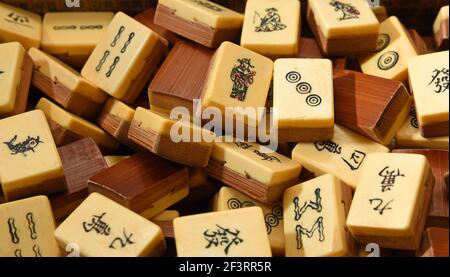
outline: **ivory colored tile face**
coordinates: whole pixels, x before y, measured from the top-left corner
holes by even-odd
[[[360,243],[375,242],[381,247],[403,249],[415,249],[419,246],[421,235],[423,230],[434,181],[430,166],[425,156],[414,154],[382,153],[368,155],[350,209],[347,221],[347,225],[353,235]]]
[[[291,257],[320,257],[343,256],[349,255],[352,250],[351,246],[352,240],[347,236],[345,224],[346,218],[345,205],[350,205],[351,201],[351,192],[348,187],[344,187],[338,179],[331,174],[327,174],[289,188],[285,192],[283,198],[284,224],[284,229],[286,244],[286,256]]]
[[[410,58],[417,56],[417,52],[406,30],[397,17],[391,16],[380,24],[379,35],[377,45],[377,50],[373,53],[361,56],[359,58],[360,65],[363,72],[367,74],[404,82],[408,79],[408,62]]]
[[[378,30],[378,22],[366,0],[354,0],[340,1],[334,0],[328,1],[316,0],[308,1],[308,2],[312,11],[313,11],[318,25],[324,36],[328,38],[352,35],[357,31],[360,34],[367,34],[376,33]]]
[[[243,15],[225,7],[221,6],[216,3],[206,0],[160,0],[157,7],[154,22],[159,25],[167,29],[187,38],[205,46],[215,48],[223,41],[238,41],[243,22]]]
[[[162,254],[165,249],[165,244],[161,229],[156,225],[135,213],[107,198],[97,193],[92,193],[55,231],[56,238],[60,247],[64,248],[69,244],[73,243],[79,246],[80,255],[86,257],[125,257],[148,256],[158,256]]]
[[[222,187],[215,197],[213,206],[215,211],[225,211],[256,206],[261,208],[263,212],[266,229],[267,234],[268,234],[272,252],[275,256],[284,256],[285,250],[285,242],[283,228],[283,212],[282,203],[280,202],[270,205],[265,204],[258,202],[234,189],[229,187]]]
[[[275,57],[294,57],[298,52],[301,26],[300,13],[300,2],[296,0],[248,0],[246,6],[245,17],[241,40],[241,46],[259,53],[266,56]]]
[[[208,213],[177,218],[174,221],[174,229],[177,252],[178,257],[272,257],[269,241],[267,234],[262,210],[258,207],[250,207],[250,208]]]
[[[117,99],[132,103],[138,95],[146,80],[150,77],[150,73],[161,57],[168,44],[167,41],[151,30],[122,12],[118,12],[114,17],[101,40],[96,46],[81,72],[82,76],[89,80],[106,92]],[[145,73],[145,76],[140,76]]]
[[[333,139],[329,140],[311,143],[298,143],[292,152],[292,159],[299,162],[304,168],[318,176],[322,175],[326,173],[331,173],[337,177],[343,182],[353,188],[357,187],[361,172],[361,168],[370,153],[385,153],[390,152],[388,148],[353,132],[338,125],[335,126]]]
[[[226,142],[222,139],[215,142],[211,156],[211,160],[207,168],[208,174],[214,178],[250,196],[255,199],[265,203],[279,201],[285,188],[296,183],[301,170],[300,164],[276,152],[272,152],[266,147],[256,143],[235,141],[237,142]]]
[[[0,205],[0,241],[0,257],[55,257],[60,256],[60,251],[54,236],[55,224],[49,200],[44,196],[38,196],[11,202]]]
[[[448,82],[449,76],[449,51],[440,52],[418,56],[409,60],[409,65],[408,67],[410,86],[413,93],[418,124],[422,135],[425,137],[448,136],[449,98],[449,86]]]
[[[0,120],[0,141],[2,142],[0,146],[0,175],[1,185],[5,198],[9,201],[31,196],[43,194],[51,194],[67,190],[62,163],[44,114],[42,111],[32,111]]]
[[[114,15],[112,12],[49,12],[44,15],[42,26],[43,26],[41,48],[46,52],[53,55],[79,56],[86,59],[101,40]]]
[[[22,80],[22,68],[26,53],[26,52],[20,43],[14,42],[10,43],[0,44],[0,91],[1,89],[0,97],[0,116],[11,114],[15,109],[16,101],[19,91],[19,87]]]
[[[35,70],[42,74],[53,82],[58,82],[70,91],[86,98],[96,103],[103,104],[106,100],[107,96],[108,95],[91,82],[84,78],[74,69],[42,51],[32,47],[28,52],[35,65]],[[49,95],[53,95],[57,94],[53,90],[45,94]],[[57,99],[58,97],[54,96],[53,98]],[[62,98],[60,94],[58,98]],[[68,107],[68,104],[64,105]]]
[[[42,110],[47,118],[49,120],[57,124],[64,129],[76,134],[82,137],[90,137],[102,148],[112,150],[116,149],[119,145],[118,141],[101,129],[95,125],[89,122],[66,111],[60,107],[45,98],[41,98],[36,106],[36,110]]]
[[[34,47],[38,48],[40,44],[42,31],[41,16],[16,7],[0,3],[0,42],[6,42],[15,41],[19,42],[27,49]]]
[[[341,1],[335,0],[329,1],[313,0],[308,2],[307,20],[323,52],[327,56],[345,56],[350,54],[367,53],[375,49],[379,26],[379,23],[366,0],[357,0]]]
[[[226,107],[238,107],[245,108],[250,107],[255,108],[260,107],[264,107],[267,97],[272,77],[273,67],[273,62],[269,59],[261,55],[229,42],[223,42],[216,52],[210,67],[210,70],[202,96],[202,102],[205,107],[217,107],[224,113]],[[263,113],[247,114],[237,111],[236,114],[244,116],[244,120],[253,126],[263,118]]]
[[[304,140],[314,141],[331,138],[333,133],[334,117],[332,63],[327,59],[277,59],[274,65],[273,102],[273,107],[278,109],[278,116],[279,138],[283,141],[292,141],[296,142]],[[290,134],[284,134],[284,131],[291,132]],[[315,73],[321,72],[320,76]]]
[[[444,136],[431,138],[427,138],[423,137],[420,133],[419,126],[417,121],[415,109],[412,109],[409,115],[404,123],[397,133],[395,137],[397,146],[406,147],[415,147],[431,149],[449,149],[449,136]]]

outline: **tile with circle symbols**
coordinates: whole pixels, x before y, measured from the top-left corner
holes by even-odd
[[[249,207],[249,208],[207,213],[181,217],[174,219],[174,230],[177,253],[178,257],[271,257],[272,255],[268,236],[267,235],[263,212],[260,207]]]
[[[299,52],[299,45],[301,24],[300,15],[300,2],[297,0],[249,0],[246,5],[246,9],[244,23],[241,40],[241,46],[269,57],[293,57]]]
[[[331,174],[327,174],[289,188],[284,193],[283,204],[284,231],[286,243],[286,257],[327,257],[350,256],[356,253],[356,246],[345,226],[346,217],[351,203],[351,188],[341,183],[336,177]]]
[[[0,2],[0,42],[9,42],[16,41],[21,43],[25,49],[29,49],[30,47],[34,47],[38,48],[40,46],[42,29],[41,22],[41,16],[37,14],[12,6]]]
[[[449,135],[448,121],[449,111],[449,50],[430,54],[417,56],[409,60],[408,70],[410,87],[414,97],[415,107],[419,128],[422,136],[429,138]]]
[[[155,67],[166,50],[168,45],[167,41],[156,33],[127,15],[121,12],[115,15],[107,29],[105,34],[102,39],[97,45],[88,59],[81,72],[82,76],[87,79],[112,96],[120,100],[130,103],[134,102],[146,82],[151,75],[150,73]]]
[[[403,82],[407,81],[408,75],[408,61],[409,59],[418,55],[417,51],[405,28],[396,16],[392,16],[380,23],[380,27],[377,45],[377,47],[374,53],[359,56],[359,62],[363,73],[393,80],[397,80]]]
[[[7,201],[15,200],[36,195],[50,195],[66,191],[67,187],[61,160],[59,155],[48,124],[43,111],[31,111],[0,120],[0,141],[2,142],[0,146],[0,170],[1,186],[4,195]]]
[[[325,59],[277,59],[274,64],[273,99],[273,107],[278,109],[278,126],[279,140],[296,142],[305,141],[315,141],[329,139],[333,136],[334,118],[333,87],[332,66],[331,60]],[[319,75],[314,73],[319,71],[323,73]]]
[[[421,235],[424,228],[435,180],[429,163],[424,155],[397,153],[374,153],[367,156],[352,202],[347,220],[347,226],[356,240],[360,243],[368,243],[373,242],[384,248],[405,249],[416,249],[420,246]]]
[[[215,196],[213,206],[215,211],[223,211],[251,207],[255,206],[259,207],[263,210],[266,229],[269,239],[273,255],[276,256],[284,256],[285,250],[285,245],[283,229],[283,212],[282,203],[278,202],[271,205],[261,203],[232,188],[223,186]]]
[[[61,253],[53,233],[55,229],[55,224],[49,200],[46,196],[37,196],[33,197],[6,203],[0,205],[0,257],[56,257],[61,255]]]

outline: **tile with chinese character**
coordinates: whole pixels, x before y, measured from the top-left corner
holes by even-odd
[[[414,98],[416,112],[418,125],[421,133],[426,138],[442,136],[449,136],[449,130],[448,122],[449,112],[449,50],[420,56],[410,59],[408,67],[410,85]]]
[[[157,256],[162,255],[165,250],[165,244],[162,232],[160,227],[117,203],[97,193],[92,193],[55,231],[56,238],[60,247],[65,248],[70,244],[74,244],[78,246],[80,255],[84,257],[126,257],[149,256]]]
[[[334,134],[333,138],[329,140],[319,141],[312,143],[298,143],[292,152],[292,159],[300,163],[302,167],[311,172],[317,177],[326,173],[330,173],[334,175],[343,182],[353,188],[357,187],[361,172],[361,168],[365,161],[368,154],[373,153],[388,153],[390,149],[382,145],[338,125],[335,125]]]
[[[353,236],[360,243],[376,243],[381,247],[399,249],[415,249],[419,247],[422,233],[424,229],[434,184],[434,177],[429,163],[424,155],[396,153],[375,153],[369,155],[363,167],[356,191],[352,202],[347,220],[347,225]]]
[[[174,227],[177,255],[179,257],[271,257],[272,255],[269,240],[267,233],[262,210],[258,207],[249,207],[249,208],[201,214],[176,218],[174,221]]]
[[[220,190],[215,196],[213,206],[215,211],[224,211],[236,209],[252,207],[256,206],[261,208],[264,214],[264,219],[273,255],[276,256],[284,256],[285,252],[285,242],[283,230],[284,221],[283,220],[283,208],[281,202],[277,202],[271,205],[269,205],[259,202],[232,188],[224,186]]]

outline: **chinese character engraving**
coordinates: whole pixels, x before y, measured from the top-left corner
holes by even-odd
[[[434,92],[438,94],[449,90],[449,69],[447,68],[442,68],[441,70],[435,69],[433,72],[432,79],[428,85],[429,87],[432,83],[434,86]]]
[[[35,222],[33,217],[33,213],[30,212],[26,214],[26,218],[28,223],[28,227],[30,232],[30,238],[34,240],[38,238],[37,237],[35,226]]]
[[[239,64],[234,66],[231,72],[230,77],[233,83],[232,91],[230,97],[237,99],[240,101],[245,101],[249,87],[253,84],[254,80],[254,76],[256,75],[256,71],[253,70],[254,67],[251,63],[251,59],[244,58],[236,60]]]
[[[43,141],[41,141],[39,136],[35,137],[32,137],[28,136],[27,139],[22,142],[16,143],[15,143],[17,139],[17,135],[15,135],[11,140],[7,142],[3,142],[4,144],[8,146],[9,150],[11,151],[10,155],[15,155],[20,153],[24,156],[26,157],[27,155],[26,153],[30,151],[34,153],[39,144],[43,143]]]
[[[3,74],[4,72],[5,71],[1,71],[0,69],[0,74]]]
[[[400,173],[400,171],[399,169],[395,170],[389,170],[389,166],[388,165],[379,172],[379,176],[384,178],[383,179],[381,182],[382,186],[382,192],[389,191],[394,185],[397,177],[405,177],[405,175]]]
[[[208,229],[203,233],[205,240],[209,243],[204,248],[217,247],[224,247],[224,251],[227,256],[229,251],[229,250],[232,245],[238,245],[244,241],[243,239],[239,238],[240,231],[237,229],[234,231],[232,231],[228,228],[220,227],[222,226],[215,224],[218,228],[217,230],[212,232]]]
[[[114,245],[118,243],[116,243],[117,241],[120,245],[122,249],[123,248],[129,244],[134,244],[134,241],[131,240],[131,238],[133,235],[133,233],[130,233],[130,235],[127,235],[124,227],[123,232],[123,238],[119,237],[117,237],[113,240],[109,246],[109,248],[116,249]]]
[[[245,142],[242,142],[238,141],[234,143],[240,148],[243,149],[247,149],[252,147],[252,145]]]
[[[385,204],[383,206],[384,201],[383,199],[377,198],[373,198],[368,200],[370,201],[369,202],[372,207],[372,203],[375,203],[375,207],[373,207],[373,210],[379,212],[380,215],[384,215],[383,214],[385,210],[389,210],[393,209],[389,206],[393,201],[393,199],[389,201]]]
[[[350,159],[346,160],[348,159],[342,158],[342,159],[350,168],[352,171],[357,170],[359,169],[364,160],[366,156],[366,153],[363,152],[358,150],[354,150],[354,151],[351,155]]]
[[[266,14],[262,18],[261,15],[257,12],[255,12],[254,16],[255,32],[271,32],[275,31],[284,30],[287,26],[281,22],[281,17],[278,12],[277,8],[272,7],[270,8],[265,9]]]
[[[314,144],[317,150],[320,152],[324,150],[326,150],[331,153],[336,154],[341,154],[342,150],[342,147],[338,144],[332,141],[328,140],[327,141],[315,142]]]
[[[262,157],[262,160],[267,161],[277,161],[278,163],[282,163],[281,162],[277,157],[266,154],[268,153],[263,153],[258,150],[254,150],[253,152],[259,156]]]
[[[299,250],[303,248],[302,235],[306,235],[309,239],[313,237],[314,233],[318,232],[319,238],[319,242],[323,242],[325,240],[323,220],[323,216],[319,216],[311,227],[310,229],[305,228],[302,224],[297,224],[295,228],[296,232],[297,248]],[[300,208],[299,202],[300,202],[298,197],[293,198],[294,208],[294,217],[295,221],[299,221],[304,213],[306,213],[308,209],[314,210],[318,213],[322,213],[321,194],[320,196],[321,190],[320,188],[316,188],[314,192],[315,196],[315,201],[309,200],[305,201]]]
[[[342,16],[338,18],[339,21],[359,18],[360,13],[355,7],[350,4],[335,0],[331,0],[329,4],[333,7],[334,7],[336,12],[342,12]]]
[[[97,234],[104,235],[108,236],[110,233],[110,226],[101,219],[106,215],[106,211],[99,216],[97,215],[93,215],[93,216],[90,223],[84,221],[82,225],[85,231],[85,232],[89,232],[93,230],[95,230]]]

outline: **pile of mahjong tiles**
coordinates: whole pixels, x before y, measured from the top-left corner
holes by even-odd
[[[434,25],[426,26],[430,34],[423,35],[403,24],[383,6],[371,7],[366,0],[309,0],[305,6],[297,0],[247,0],[244,14],[207,0],[159,0],[157,5],[135,16],[120,12],[50,12],[40,15],[0,2],[0,256],[32,257],[65,256],[200,256],[249,257],[285,256],[294,257],[348,256],[448,256],[449,221],[448,178],[449,93],[448,6],[438,7]]]

